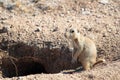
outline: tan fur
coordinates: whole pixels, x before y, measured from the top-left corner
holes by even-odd
[[[83,36],[84,35],[81,35],[79,31],[77,29],[73,28],[69,29],[67,32],[66,30],[65,36],[69,41],[69,45],[71,46],[72,45],[73,46],[73,50],[77,50],[72,52],[75,52],[73,53],[72,54],[72,63],[75,63],[78,59],[79,63],[80,61],[82,65],[85,70],[88,70],[92,68],[90,67],[92,67],[96,64],[100,62],[105,62],[105,59],[100,59],[96,60],[97,56],[97,50],[94,42],[88,38]]]

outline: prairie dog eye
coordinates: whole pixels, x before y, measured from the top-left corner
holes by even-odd
[[[74,30],[70,30],[70,33],[74,33]]]

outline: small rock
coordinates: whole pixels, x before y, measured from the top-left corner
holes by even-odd
[[[58,15],[61,17],[64,17],[65,15],[66,14],[62,13]]]
[[[82,14],[85,15],[89,15],[90,13],[90,11],[84,8],[82,8]]]
[[[50,9],[50,7],[44,4],[37,4],[37,6],[36,4],[37,8],[43,11],[46,11]]]
[[[109,3],[109,0],[99,0],[99,3],[105,4]]]
[[[0,6],[7,9],[8,10],[13,10],[15,6],[12,2],[11,0],[0,0]]]
[[[58,27],[56,27],[51,31],[53,32],[58,31]]]
[[[107,33],[103,33],[103,37],[107,37],[108,34]]]
[[[92,31],[92,28],[89,28],[88,31]]]
[[[3,17],[1,18],[0,19],[1,20],[7,20],[7,18]]]
[[[89,73],[88,78],[93,79],[94,79],[95,76],[93,74],[90,74]]]
[[[1,28],[3,29],[0,29],[0,33],[7,33],[8,31],[9,30],[5,27]]]
[[[39,24],[34,25],[38,27],[39,27]]]
[[[7,4],[6,7],[7,10],[13,10],[14,9],[14,5],[10,4]]]
[[[86,24],[86,26],[85,24],[83,28],[88,31],[92,31],[92,29],[90,25],[88,24]]]
[[[31,2],[35,3],[39,2],[39,0],[31,0]]]
[[[36,32],[40,32],[40,29],[38,28],[34,31]]]

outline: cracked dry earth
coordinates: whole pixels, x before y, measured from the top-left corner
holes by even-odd
[[[19,0],[15,0],[21,2],[18,7],[18,4],[13,0],[7,0],[11,2],[5,2],[4,0],[0,0],[0,50],[5,51],[9,54],[2,54],[0,51],[0,59],[7,55],[7,56],[11,56],[14,58],[13,60],[17,67],[19,67],[17,64],[17,59],[22,59],[22,57],[30,57],[34,58],[41,63],[44,67],[47,73],[47,74],[43,73],[29,74],[30,75],[19,76],[11,75],[14,76],[10,78],[4,76],[3,72],[1,72],[1,76],[0,79],[3,80],[69,80],[119,80],[120,78],[120,0],[108,0],[108,2],[100,2],[106,0],[23,0],[25,1]],[[66,49],[68,49],[68,45],[64,36],[65,29],[71,27],[71,26],[79,29],[81,33],[82,34],[87,37],[91,38],[96,44],[98,52],[98,57],[102,57],[106,59],[106,63],[104,64],[99,64],[97,65],[92,69],[88,71],[78,71],[74,73],[64,73],[64,70],[71,71],[69,70],[74,69],[80,66],[79,62],[73,65],[72,63],[71,65],[71,57],[70,52]],[[12,67],[8,67],[4,66],[0,71],[4,69],[12,69],[7,71],[6,74],[10,74],[15,73],[14,69]],[[28,46],[25,46],[21,44],[13,47],[14,44],[21,43],[21,42],[27,45]],[[9,66],[8,62],[3,61],[3,64],[0,60],[0,65],[1,65],[6,64]],[[51,42],[51,46],[47,45],[46,49],[46,44],[42,44],[47,42]],[[32,68],[36,68],[35,66]],[[33,64],[29,65],[30,66]]]

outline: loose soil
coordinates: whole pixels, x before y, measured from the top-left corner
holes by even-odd
[[[38,79],[47,80],[69,80],[67,79],[74,80],[119,80],[120,76],[120,0],[109,0],[109,2],[104,4],[99,1],[101,0],[86,0],[88,1],[82,0],[27,0],[23,1],[17,0],[16,1],[12,0],[4,1],[6,0],[1,0],[0,3],[0,64],[1,80],[15,80],[19,79],[20,80],[40,80]],[[74,64],[71,63],[71,53],[69,49],[68,44],[64,35],[66,28],[70,27],[74,27],[79,29],[80,33],[89,38],[93,40],[96,44],[98,52],[98,57],[106,58],[106,63],[97,64],[94,68],[88,71],[85,71],[81,68],[81,64],[78,62]],[[71,71],[79,67],[81,69],[77,71]]]

